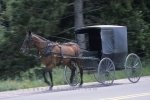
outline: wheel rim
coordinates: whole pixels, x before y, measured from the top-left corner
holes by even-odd
[[[100,81],[98,72],[96,73],[94,73],[94,77],[97,82],[102,83]],[[98,69],[97,68],[97,70],[98,70]]]
[[[74,82],[70,83],[71,69],[67,66],[65,66],[64,72],[64,76],[67,83],[68,84],[71,86],[76,86],[79,82],[80,78],[79,77],[79,70],[77,66],[78,65],[75,65],[76,68],[75,72],[75,76],[73,77],[73,81]]]
[[[97,78],[99,78],[96,80],[100,80],[98,82],[102,83],[104,85],[112,85],[115,77],[115,67],[113,61],[109,58],[103,58],[100,62],[98,68],[98,74]]]
[[[125,64],[125,68],[127,76],[130,82],[134,83],[138,82],[142,74],[142,65],[140,59],[137,55],[132,53],[133,54],[129,54],[126,59]]]

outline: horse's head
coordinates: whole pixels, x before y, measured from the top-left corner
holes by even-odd
[[[30,49],[32,45],[32,33],[29,31],[26,35],[26,36],[20,50],[21,50],[22,53],[27,53]]]

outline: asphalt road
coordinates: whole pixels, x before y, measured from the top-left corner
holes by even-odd
[[[117,80],[114,81],[114,85],[110,86],[102,86],[101,84],[94,82],[96,83],[87,83],[82,86],[84,87],[79,88],[79,87],[61,86],[55,86],[53,90],[51,91],[48,90],[48,87],[35,89],[22,90],[5,92],[0,92],[0,99],[7,100],[150,100],[150,77],[142,77],[138,83],[130,83],[127,79]]]

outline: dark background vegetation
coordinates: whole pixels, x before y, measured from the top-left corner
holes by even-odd
[[[74,27],[74,15],[73,0],[0,0],[0,79],[14,78],[17,76],[21,76],[21,73],[29,70],[39,64],[39,60],[35,59],[34,57],[30,57],[22,55],[19,51],[27,31],[30,30],[44,37],[49,38],[52,36],[61,36],[73,39],[74,33],[73,35],[73,30],[67,31],[62,34],[63,31],[69,28]],[[84,7],[83,11],[84,17],[84,21],[85,25],[108,24],[123,25],[127,26],[128,30],[128,40],[129,52],[133,52],[138,54],[142,59],[149,59],[150,55],[150,0],[84,0]]]

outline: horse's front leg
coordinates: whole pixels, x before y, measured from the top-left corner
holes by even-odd
[[[52,89],[53,85],[53,79],[52,70],[49,70],[49,73],[51,82],[50,89]]]
[[[52,70],[51,70],[44,68],[43,71],[43,75],[45,83],[49,85],[50,87],[51,90],[53,86],[53,79],[52,74]],[[48,72],[50,77],[51,83],[48,81],[46,75]]]
[[[43,74],[44,80],[46,84],[50,85],[50,82],[47,80],[46,75],[47,71],[48,73],[48,69],[44,68],[43,70]]]

